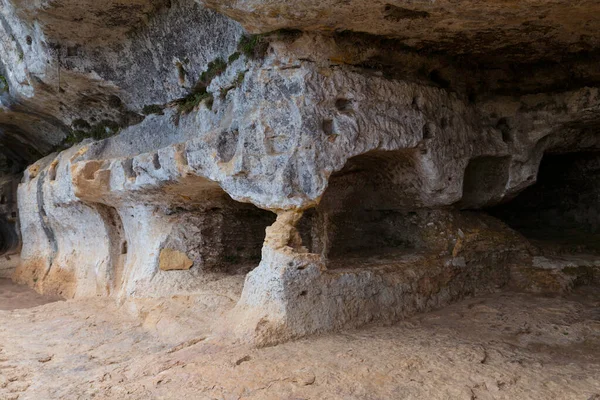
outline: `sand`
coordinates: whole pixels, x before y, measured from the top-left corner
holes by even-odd
[[[0,399],[351,399],[573,399],[584,400],[600,398],[600,290],[589,286],[565,297],[552,297],[512,292],[502,292],[466,300],[441,310],[417,316],[391,326],[373,326],[310,338],[273,347],[259,349],[223,342],[209,334],[202,320],[185,320],[186,327],[196,325],[196,337],[187,329],[178,334],[176,319],[150,312],[142,319],[124,311],[131,305],[118,307],[113,300],[103,299],[51,302],[28,290],[2,281],[0,287],[0,306],[11,311],[0,311]]]
[[[16,285],[10,280],[0,278],[0,310],[8,310],[25,309],[61,300],[60,298],[54,297],[48,297],[37,294],[36,292],[26,286]]]

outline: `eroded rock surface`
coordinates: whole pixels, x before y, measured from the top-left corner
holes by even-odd
[[[237,306],[223,317],[222,331],[262,345],[375,320],[396,321],[414,313],[439,308],[464,297],[510,286],[540,292],[564,292],[599,281],[600,103],[598,60],[600,45],[599,6],[593,1],[461,2],[269,1],[193,1],[80,3],[67,1],[29,5],[16,0],[2,2],[0,28],[7,34],[0,39],[0,119],[7,173],[14,176],[24,170],[18,193],[19,220],[8,220],[9,209],[0,212],[4,250],[22,249],[14,279],[45,293],[74,298],[108,296],[124,301],[175,296],[193,296],[219,281],[247,276]],[[20,226],[21,238],[5,233]],[[6,189],[14,199],[16,188]]]

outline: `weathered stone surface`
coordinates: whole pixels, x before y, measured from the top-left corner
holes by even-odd
[[[512,274],[514,286],[533,292],[550,293],[567,293],[577,286],[597,284],[600,280],[600,262],[597,257],[591,256],[564,255],[560,257],[550,257],[540,256],[534,257],[532,265],[518,267],[513,269]]]
[[[0,220],[1,229],[19,224],[23,243],[15,279],[42,292],[71,297],[111,296],[123,301],[193,295],[228,277],[247,275],[241,298],[222,326],[248,340],[266,344],[376,320],[391,321],[471,295],[511,285],[534,291],[565,291],[584,281],[595,282],[598,253],[598,165],[600,147],[599,34],[596,2],[537,1],[527,3],[467,2],[363,2],[201,1],[78,3],[68,0],[30,5],[15,0],[1,5],[0,74],[6,77],[7,90],[0,94],[0,129],[11,142],[2,149],[7,171],[15,175],[27,164],[18,192],[19,220],[12,225]],[[64,137],[95,136],[46,156]],[[570,264],[560,263],[566,254],[587,262],[569,278]],[[242,27],[254,32],[282,31],[249,37]],[[0,229],[4,243],[15,243]],[[554,161],[561,172],[545,167]]]
[[[524,2],[519,1],[467,0],[460,1],[442,0],[435,1],[421,0],[404,1],[400,0],[347,0],[303,0],[291,2],[280,0],[200,0],[205,4],[241,22],[244,27],[253,32],[267,32],[279,29],[295,29],[326,32],[343,31],[365,32],[370,34],[399,38],[406,47],[410,49],[449,53],[455,55],[473,55],[481,57],[491,57],[504,61],[514,61],[514,57],[533,60],[565,54],[591,50],[598,47],[600,36],[600,22],[595,16],[600,10],[598,3],[594,1],[579,1],[575,4],[566,0],[555,1],[539,0]]]
[[[236,23],[198,5],[192,0],[158,1],[139,0],[125,3],[117,1],[98,2],[90,1],[44,1],[33,4],[27,1],[11,0],[0,4],[0,75],[9,88],[0,91],[0,128],[3,133],[2,149],[16,163],[25,166],[59,145],[72,130],[109,126],[125,127],[143,120],[142,110],[144,106],[165,103],[185,96],[196,83],[196,79],[211,61],[218,57],[224,57],[233,52],[242,30]]]

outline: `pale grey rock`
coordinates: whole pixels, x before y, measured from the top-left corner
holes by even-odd
[[[85,1],[38,2],[14,1],[5,0],[0,6],[0,74],[8,83],[9,91],[0,94],[0,128],[10,140],[1,144],[21,157],[16,159],[25,166],[59,145],[77,121],[84,121],[92,125],[111,120],[121,126],[128,126],[143,119],[141,113],[144,105],[163,104],[187,95],[209,63],[218,57],[227,58],[235,49],[243,31],[238,24],[189,0],[151,2],[143,0],[124,4],[115,1],[101,2]]]

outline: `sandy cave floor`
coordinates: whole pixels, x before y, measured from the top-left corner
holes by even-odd
[[[551,297],[511,292],[502,292],[465,300],[439,311],[423,314],[392,326],[375,326],[320,336],[263,349],[229,345],[209,338],[199,328],[197,337],[190,337],[189,333],[160,335],[107,299],[50,302],[28,289],[0,281],[0,332],[0,399],[332,399],[569,399],[600,400],[600,289],[593,287],[581,288],[566,297]]]
[[[37,293],[26,286],[14,284],[11,280],[0,278],[0,311],[9,311],[17,309],[26,309],[61,300],[60,299],[47,296],[43,296]]]

